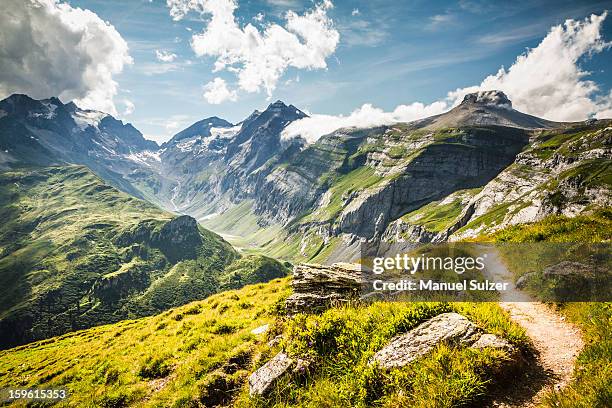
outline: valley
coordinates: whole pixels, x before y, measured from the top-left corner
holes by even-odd
[[[467,94],[462,102],[445,113],[409,123],[395,123],[366,128],[341,128],[312,141],[285,135],[285,127],[308,116],[298,108],[278,100],[236,124],[217,117],[201,119],[160,146],[146,139],[136,128],[99,111],[84,110],[55,98],[39,100],[16,94],[0,102],[0,213],[4,221],[0,233],[0,386],[67,386],[73,396],[61,406],[311,406],[454,406],[492,403],[508,384],[506,378],[535,369],[533,338],[512,317],[504,303],[349,301],[314,310],[289,302],[304,281],[287,277],[294,270],[320,270],[360,260],[363,243],[381,248],[397,243],[433,243],[461,241],[514,242],[609,242],[612,199],[612,119],[556,123],[513,110],[511,101],[500,90]],[[560,304],[551,316],[564,315],[581,329],[586,341],[576,365],[591,376],[564,377],[564,389],[533,390],[541,404],[551,407],[580,395],[588,403],[605,397],[609,330],[603,327],[610,314],[608,303]],[[504,347],[475,347],[476,337],[433,345],[418,362],[389,372],[372,365],[372,358],[386,345],[442,316],[459,316],[482,337],[493,336]],[[254,395],[250,377],[276,358],[293,371],[272,380],[261,395]],[[325,298],[326,286],[311,276],[315,283],[300,299]],[[527,272],[518,265],[508,265],[517,279]],[[63,359],[51,357],[60,349]]]

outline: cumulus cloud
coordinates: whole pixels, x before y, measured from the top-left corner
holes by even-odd
[[[57,95],[64,101],[72,100],[86,108],[101,110],[113,114],[118,113],[113,100],[119,88],[113,76],[121,72],[126,64],[132,63],[127,44],[114,27],[89,10],[73,7],[66,3],[60,3],[54,0],[3,0],[3,11],[0,15],[0,53],[2,57],[0,61],[0,97],[5,97],[12,93],[25,93],[35,98],[44,98]]]
[[[211,104],[219,104],[226,101],[234,101],[237,99],[237,95],[236,91],[230,91],[227,86],[226,82],[221,78],[217,77],[212,81],[208,83],[204,86],[204,93],[203,95],[207,102]]]
[[[347,116],[316,115],[293,122],[283,131],[283,137],[288,138],[300,136],[312,143],[323,135],[344,127],[367,127],[415,120],[444,112],[461,102],[467,93],[486,90],[500,90],[506,93],[513,103],[514,108],[523,112],[556,121],[575,121],[584,120],[591,116],[600,118],[612,116],[612,94],[598,95],[599,89],[596,83],[586,78],[589,73],[581,69],[579,62],[584,58],[600,52],[610,47],[610,43],[605,41],[601,35],[601,28],[607,14],[593,15],[583,20],[567,20],[564,24],[553,27],[538,46],[517,57],[513,65],[509,69],[501,68],[496,74],[487,76],[479,85],[455,90],[448,93],[446,98],[428,105],[417,102],[409,105],[400,105],[391,112],[386,112],[369,104],[364,105]]]
[[[158,61],[169,63],[172,62],[177,58],[176,54],[166,50],[155,50],[155,54]]]
[[[524,112],[551,120],[562,121],[574,121],[583,120],[590,115],[596,115],[609,101],[610,97],[598,98],[594,96],[599,90],[596,83],[585,78],[590,74],[580,68],[579,62],[581,58],[590,56],[610,47],[611,43],[604,41],[601,35],[601,28],[607,14],[593,15],[583,20],[568,20],[562,25],[554,26],[538,46],[519,56],[511,67],[507,70],[502,67],[496,74],[486,77],[479,85],[461,89],[449,93],[449,98],[455,101],[460,101],[466,93],[482,90],[498,89],[504,91],[512,101],[515,108]]]
[[[335,51],[340,37],[327,13],[333,6],[331,0],[324,0],[301,15],[291,11],[284,13],[284,26],[272,23],[264,24],[262,30],[249,23],[242,27],[236,21],[234,13],[238,6],[235,0],[167,0],[171,16],[176,20],[180,20],[191,10],[210,17],[203,31],[192,36],[191,45],[196,55],[215,57],[214,72],[225,70],[237,74],[239,89],[251,93],[263,90],[270,96],[276,87],[278,81],[289,67],[300,69],[327,69],[326,59]]]
[[[438,101],[428,105],[418,102],[413,103],[409,105],[399,105],[392,112],[387,112],[370,104],[365,104],[347,116],[339,115],[340,116],[314,114],[309,117],[290,123],[284,130],[282,134],[283,138],[290,138],[300,136],[305,139],[310,143],[315,142],[321,136],[332,132],[340,128],[356,127],[360,128],[390,124],[401,122],[406,122],[438,114],[443,112],[448,109],[447,103],[443,101]]]

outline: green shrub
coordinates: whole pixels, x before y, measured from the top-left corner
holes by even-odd
[[[168,356],[163,355],[163,356],[154,357],[152,356],[147,357],[140,367],[138,374],[141,378],[148,379],[153,379],[166,377],[172,371],[172,367],[168,361]]]

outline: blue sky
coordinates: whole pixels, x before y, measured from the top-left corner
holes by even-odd
[[[113,78],[120,84],[118,94],[115,98],[118,110],[122,110],[121,100],[127,99],[135,104],[135,111],[122,119],[132,123],[149,138],[162,141],[198,119],[215,115],[236,122],[278,98],[310,112],[332,114],[347,114],[367,102],[385,110],[392,110],[398,105],[417,101],[428,103],[444,98],[449,91],[477,84],[503,66],[510,67],[518,55],[539,44],[550,28],[570,18],[577,19],[612,8],[612,2],[530,1],[501,4],[477,0],[453,1],[333,1],[334,7],[326,12],[341,37],[334,53],[326,58],[327,69],[286,69],[270,97],[263,91],[256,93],[239,92],[236,100],[211,105],[204,99],[202,86],[220,76],[231,87],[236,85],[236,76],[226,70],[213,73],[214,56],[197,57],[189,44],[192,34],[206,29],[207,17],[192,11],[179,21],[172,20],[164,0],[143,1],[71,0],[70,5],[91,10],[114,26],[127,43],[134,62]],[[235,15],[241,27],[261,12],[265,22],[282,24],[284,15],[289,9],[301,14],[313,8],[312,1],[292,0],[239,1]],[[612,77],[606,70],[612,63],[612,53],[609,49],[580,60],[582,68],[591,72],[590,79],[597,83],[602,94],[610,93]],[[157,59],[155,50],[163,50],[177,55],[173,62],[164,63]],[[612,40],[612,16],[603,22],[602,33],[605,40]]]

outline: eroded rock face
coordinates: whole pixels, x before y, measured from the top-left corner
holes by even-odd
[[[512,104],[504,92],[495,90],[490,91],[482,91],[465,95],[464,99],[462,103],[465,104],[480,104],[499,107],[508,109],[512,109]]]
[[[443,342],[467,346],[474,344],[480,338],[482,333],[479,328],[462,315],[455,313],[443,313],[425,322],[406,333],[394,337],[389,344],[375,354],[371,362],[378,363],[380,367],[387,369],[402,367],[431,351],[434,347]]]
[[[360,266],[355,264],[338,263],[331,266],[325,266],[313,264],[300,264],[294,267],[292,285],[294,292],[286,301],[288,313],[315,312],[323,310],[335,303],[347,302],[358,297],[361,289],[362,280]]]
[[[251,396],[262,396],[268,393],[272,388],[277,380],[290,370],[295,365],[295,361],[284,352],[280,352],[268,362],[253,373],[249,378],[249,392]]]

